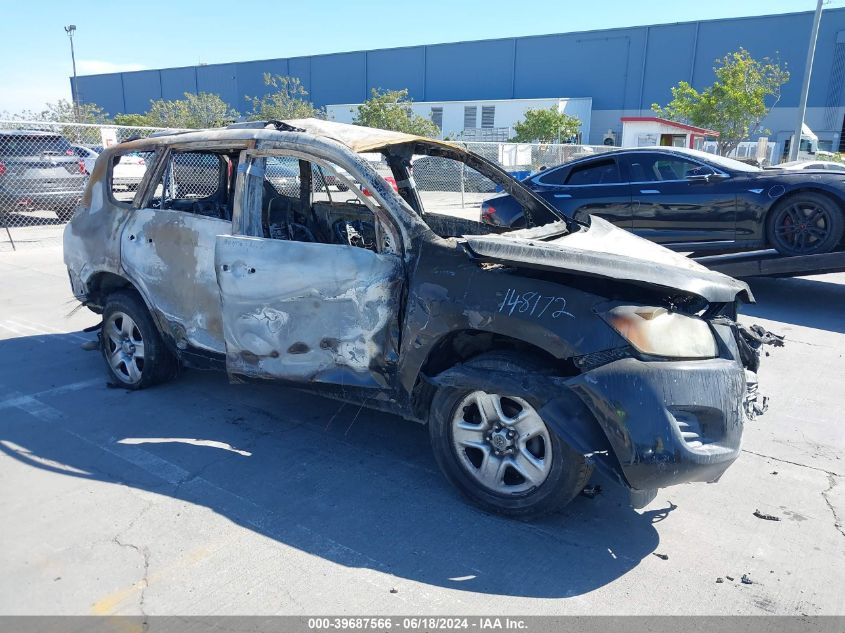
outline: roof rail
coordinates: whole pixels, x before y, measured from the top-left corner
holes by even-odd
[[[278,131],[301,132],[305,132],[305,130],[291,125],[283,121],[277,120],[265,120],[263,121],[250,121],[235,123],[226,126],[227,129],[274,129]]]

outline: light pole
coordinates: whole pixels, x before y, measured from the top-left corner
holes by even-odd
[[[73,72],[72,95],[72,99],[74,112],[74,120],[77,124],[79,121],[78,99],[77,88],[77,78],[73,40],[73,36],[76,29],[75,25],[71,24],[63,28],[69,37],[71,52]]]
[[[818,0],[811,32],[809,45],[801,94],[799,104],[796,129],[790,145],[790,151],[789,160],[793,161],[797,160],[800,147],[800,143],[806,111],[812,69],[817,38],[824,0]]]

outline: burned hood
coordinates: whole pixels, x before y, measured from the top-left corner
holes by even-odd
[[[625,231],[600,218],[592,217],[590,226],[571,233],[565,233],[565,225],[558,223],[497,235],[464,236],[465,246],[472,254],[481,259],[509,265],[583,274],[680,291],[700,296],[710,302],[733,302],[738,295],[745,301],[754,302],[753,296],[747,284],[718,272],[712,271],[684,256]]]

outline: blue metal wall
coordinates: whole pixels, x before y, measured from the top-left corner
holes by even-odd
[[[79,77],[79,99],[100,105],[110,114],[146,112],[152,99],[179,99],[184,92],[215,92],[237,110],[247,110],[245,96],[258,96],[268,91],[262,80],[265,72],[299,77],[316,105],[362,102],[373,88],[408,88],[412,99],[421,101],[562,97],[593,97],[593,110],[640,110],[669,100],[671,86],[683,79],[700,88],[713,82],[713,60],[744,46],[754,57],[776,57],[785,62],[793,77],[785,87],[779,106],[797,105],[813,13],[800,13],[493,40],[234,63]],[[820,30],[809,102],[810,107],[837,107],[845,97],[841,90],[830,90],[837,39],[845,37],[845,9],[826,9]]]

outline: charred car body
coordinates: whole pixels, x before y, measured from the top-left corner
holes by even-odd
[[[745,418],[754,408],[756,353],[735,321],[737,304],[754,300],[747,286],[595,218],[589,226],[565,218],[494,164],[455,145],[398,133],[309,119],[284,122],[252,123],[136,141],[107,149],[97,163],[82,204],[64,234],[64,253],[75,297],[103,317],[100,346],[112,377],[128,388],[140,388],[171,378],[179,365],[225,369],[233,380],[272,379],[428,423],[435,456],[448,479],[475,502],[490,510],[517,515],[556,510],[580,492],[595,465],[610,473],[644,502],[656,488],[687,481],[716,481],[737,456]],[[503,188],[524,206],[529,228],[513,232],[426,211],[412,174],[412,159],[426,155],[461,162]],[[179,198],[174,167],[186,153],[213,154],[220,162],[217,186],[202,197]],[[147,172],[132,201],[120,202],[112,196],[110,167],[117,155],[150,151]],[[299,161],[298,191],[277,191],[267,177],[266,164],[281,157]],[[397,185],[398,192],[359,153],[380,152]],[[344,195],[316,182],[327,173],[344,185]]]

